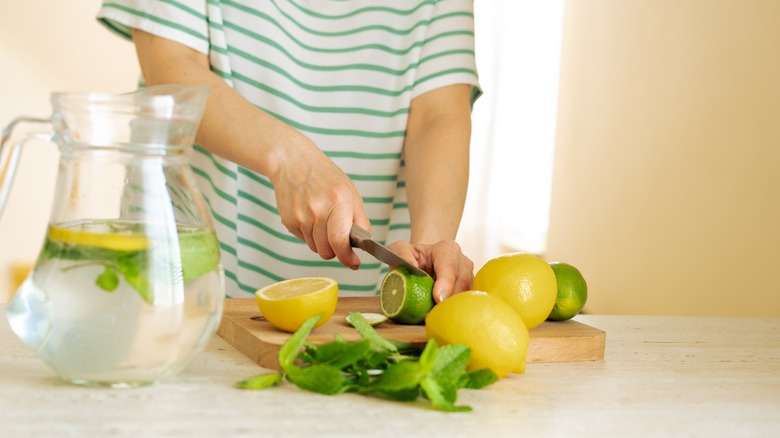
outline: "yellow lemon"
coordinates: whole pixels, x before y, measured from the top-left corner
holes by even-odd
[[[145,249],[149,246],[149,242],[144,234],[129,230],[126,232],[119,232],[111,229],[109,223],[96,222],[94,223],[86,223],[76,227],[70,228],[62,227],[54,225],[50,226],[47,233],[47,239],[58,242],[69,244],[87,246],[119,251],[136,251]]]
[[[473,289],[486,291],[499,297],[511,306],[520,315],[526,326],[530,330],[542,323],[549,315],[555,304],[557,296],[557,283],[555,273],[548,263],[540,257],[530,254],[517,252],[506,254],[487,261],[476,273],[473,283]]]
[[[502,378],[511,372],[524,373],[529,339],[529,333],[522,320],[512,308],[502,300],[491,294],[481,291],[466,291],[452,296],[434,307],[428,314],[425,321],[426,335],[441,345],[454,344],[465,344],[472,350],[468,370],[475,370],[489,368]]]
[[[255,294],[260,311],[269,323],[281,330],[294,333],[308,318],[318,314],[323,314],[315,326],[319,327],[326,322],[334,314],[338,298],[338,284],[334,279],[323,277],[305,277],[286,280],[272,284],[257,290]]]

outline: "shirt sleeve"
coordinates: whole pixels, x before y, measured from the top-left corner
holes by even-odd
[[[209,29],[207,15],[207,0],[104,0],[97,16],[99,22],[115,33],[127,39],[132,39],[132,29],[138,29],[185,45],[205,54],[209,53]]]
[[[412,99],[428,91],[448,85],[461,84],[472,84],[472,105],[482,93],[479,84],[475,58],[473,0],[446,0],[437,2],[422,47],[413,88]]]

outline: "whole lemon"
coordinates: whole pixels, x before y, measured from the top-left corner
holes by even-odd
[[[489,368],[501,378],[512,372],[517,373],[524,373],[529,339],[529,333],[522,320],[516,312],[501,299],[482,291],[468,291],[454,295],[433,307],[426,317],[425,323],[426,335],[441,345],[454,344],[465,344],[470,348],[471,354],[468,369],[473,370]]]
[[[557,296],[557,282],[555,273],[548,263],[540,257],[532,254],[517,252],[502,255],[489,260],[475,274],[472,289],[482,290],[499,297],[512,307],[521,317],[527,328],[532,329],[546,320],[555,305]]]

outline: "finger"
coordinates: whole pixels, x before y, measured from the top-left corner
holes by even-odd
[[[293,234],[307,244],[310,250],[314,252],[317,252],[316,242],[313,236],[313,224],[307,222],[303,219],[292,218],[291,222],[283,222],[283,225]]]
[[[360,266],[360,259],[351,246],[349,240],[349,236],[352,225],[353,213],[350,208],[343,204],[335,207],[332,211],[328,218],[328,233],[327,237],[329,247],[333,252],[340,263],[354,270]]]
[[[316,223],[312,231],[312,235],[316,246],[316,251],[320,257],[326,260],[329,260],[335,257],[335,253],[331,245],[329,236],[330,232],[329,220],[325,220],[318,223]]]
[[[433,288],[433,296],[435,301],[440,302],[451,296],[455,293],[461,292],[470,288],[473,281],[473,262],[463,255],[459,246],[456,242],[449,242],[440,242],[434,246],[433,256],[434,268],[436,275],[436,281]]]

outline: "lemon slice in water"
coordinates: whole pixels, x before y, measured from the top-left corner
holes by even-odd
[[[142,234],[134,233],[103,232],[95,230],[88,230],[80,228],[67,228],[53,225],[48,228],[47,238],[52,241],[70,244],[101,248],[118,251],[136,251],[148,248],[149,242],[147,238]]]

